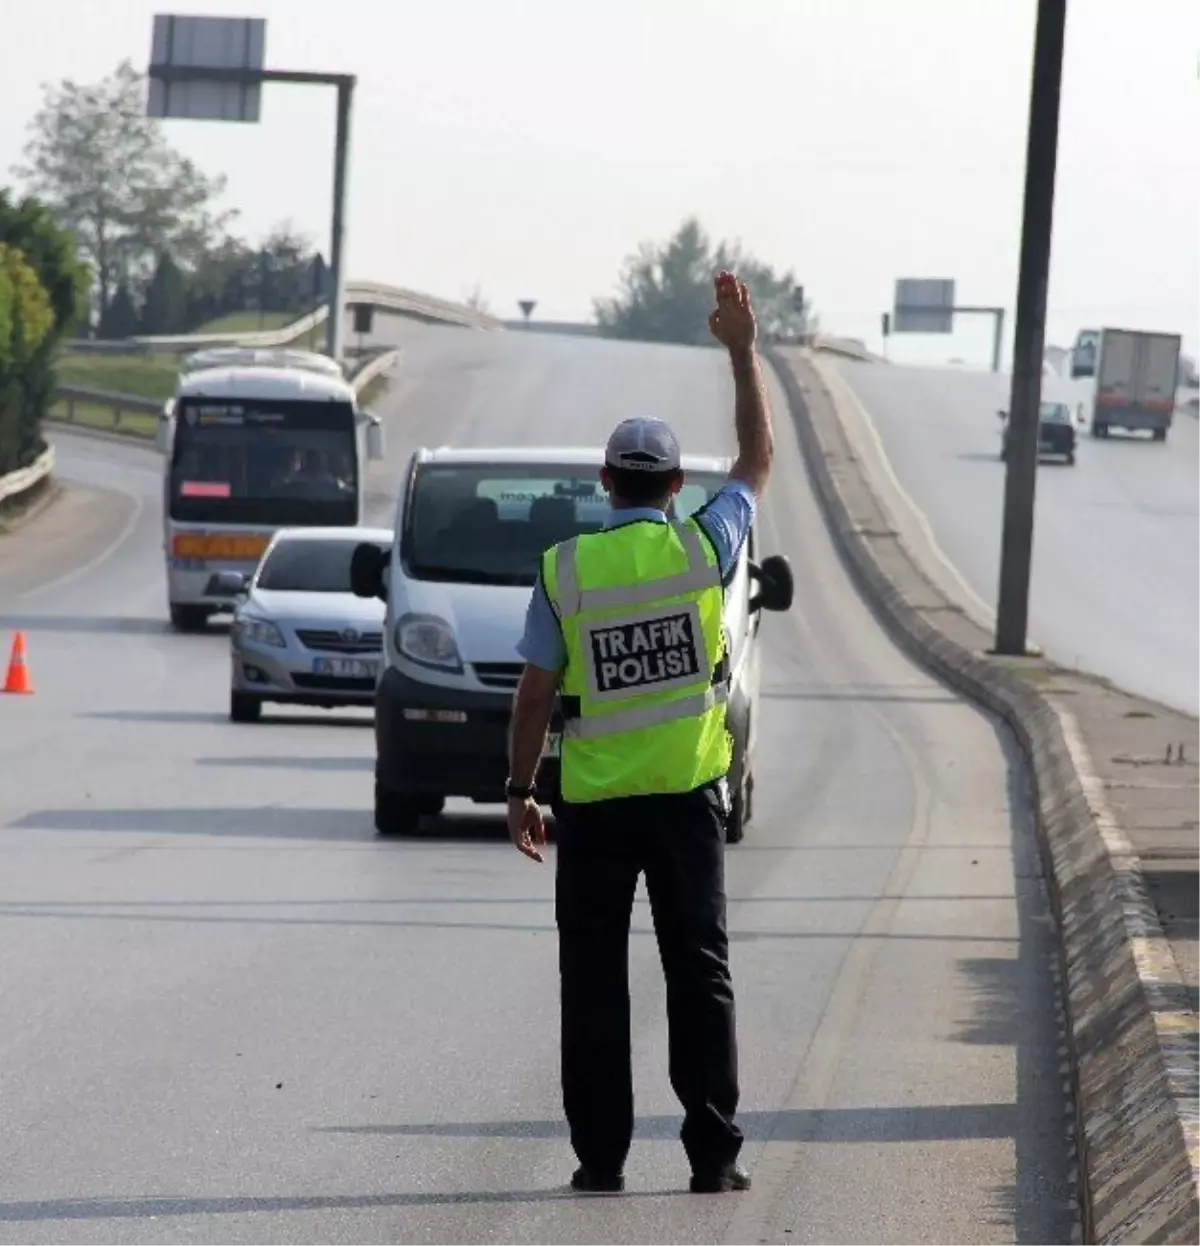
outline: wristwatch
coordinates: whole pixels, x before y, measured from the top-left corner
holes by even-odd
[[[510,779],[506,781],[505,790],[506,799],[527,800],[534,796],[535,789],[533,785],[518,785]]]

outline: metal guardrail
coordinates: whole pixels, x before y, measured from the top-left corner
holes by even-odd
[[[163,336],[138,336],[113,341],[88,339],[78,339],[65,343],[65,349],[78,353],[111,354],[181,353],[201,348],[222,346],[275,347],[288,345],[324,323],[328,317],[328,307],[323,305],[310,313],[276,330]],[[387,313],[438,323],[454,324],[464,327],[493,330],[505,328],[503,321],[465,305],[383,283],[358,281],[347,283],[344,290],[346,306],[365,304]]]

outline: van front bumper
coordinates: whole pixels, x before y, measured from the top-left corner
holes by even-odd
[[[453,689],[422,683],[390,667],[385,669],[375,690],[376,780],[386,788],[404,796],[459,796],[481,803],[504,803],[504,784],[508,776],[508,738],[513,695],[510,691],[490,692]],[[558,758],[544,757],[538,772],[538,799],[546,804],[556,799],[559,785]],[[551,732],[561,730],[559,723],[552,723]]]

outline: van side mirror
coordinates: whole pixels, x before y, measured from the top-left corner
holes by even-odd
[[[789,560],[783,555],[773,555],[764,559],[761,565],[750,563],[748,567],[751,579],[757,584],[757,591],[751,596],[748,606],[751,613],[764,609],[772,611],[785,611],[791,607],[794,595],[794,580]]]
[[[1007,420],[1007,410],[997,410],[996,415],[1001,420]]]
[[[367,440],[367,449],[368,459],[372,461],[382,461],[385,454],[385,437],[382,422],[378,416],[368,411]]]
[[[155,448],[158,453],[165,456],[170,453],[171,445],[171,433],[172,423],[168,414],[164,412],[159,414],[155,435]]]
[[[383,578],[387,563],[387,555],[376,545],[364,541],[356,546],[351,557],[350,570],[351,591],[358,597],[366,599],[374,598],[387,603],[387,588]]]

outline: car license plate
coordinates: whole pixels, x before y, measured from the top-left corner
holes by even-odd
[[[553,732],[547,735],[545,746],[543,752],[543,757],[556,758],[561,757],[561,733]]]
[[[318,657],[313,660],[313,672],[317,675],[356,679],[376,679],[378,671],[378,662],[369,659],[334,657]]]

